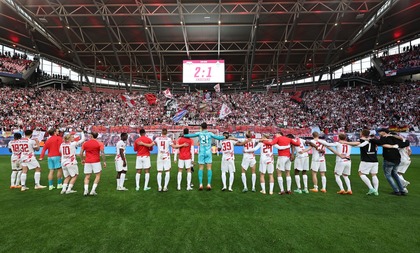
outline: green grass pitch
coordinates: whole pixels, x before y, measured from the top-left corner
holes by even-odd
[[[353,167],[351,176],[353,196],[335,194],[338,189],[333,176],[335,157],[327,155],[327,194],[315,193],[287,196],[259,194],[259,176],[257,176],[257,192],[242,193],[242,183],[240,177],[240,166],[241,156],[236,156],[236,168],[234,192],[221,192],[220,157],[214,155],[213,168],[213,188],[211,192],[197,190],[197,168],[193,175],[194,191],[188,193],[185,189],[186,174],[183,175],[183,191],[176,191],[176,167],[173,163],[169,191],[165,193],[157,192],[155,156],[151,158],[153,162],[150,180],[151,192],[135,191],[135,156],[128,156],[129,170],[125,185],[129,192],[116,192],[114,156],[107,156],[108,167],[104,170],[97,197],[83,197],[83,175],[80,176],[75,186],[76,194],[60,195],[58,190],[33,190],[33,171],[29,172],[28,185],[31,189],[26,193],[10,188],[10,156],[0,156],[0,252],[213,252],[420,252],[420,156],[412,156],[412,163],[405,177],[411,182],[408,197],[390,196],[391,189],[383,174],[380,162],[380,196],[366,196],[367,188],[357,175],[359,156],[355,154],[352,158]],[[47,161],[41,161],[43,171],[41,183],[47,185]],[[249,186],[252,176],[247,173]],[[79,163],[79,172],[84,171]],[[145,181],[142,175],[141,187]],[[274,190],[278,192],[277,181]],[[313,179],[309,176],[310,187]]]

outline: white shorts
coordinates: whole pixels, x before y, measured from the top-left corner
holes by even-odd
[[[115,167],[117,172],[126,171],[128,170],[127,163],[125,167],[123,167],[123,160],[118,160],[116,161],[115,162]]]
[[[291,164],[290,157],[284,156],[279,156],[277,160],[277,162],[276,169],[282,171],[290,171],[291,169]]]
[[[22,170],[21,167],[21,163],[19,159],[15,160],[12,159],[11,162],[11,169],[14,171],[18,171]]]
[[[227,160],[222,159],[221,164],[221,169],[222,173],[227,173],[227,172],[231,173],[235,172],[235,164],[233,159]]]
[[[274,171],[274,162],[271,160],[267,160],[261,159],[259,165],[259,169],[260,173],[264,174],[269,173],[267,174],[272,174]]]
[[[171,161],[169,156],[168,158],[164,159],[159,159],[158,157],[157,162],[157,171],[167,171],[171,169]]]
[[[191,168],[192,164],[191,159],[185,160],[183,160],[179,159],[178,162],[178,168],[182,168],[180,169],[184,168],[188,169]]]
[[[378,169],[379,165],[378,162],[367,162],[361,161],[359,167],[359,172],[366,175],[371,174],[376,174],[378,173]]]
[[[99,162],[95,163],[85,163],[84,166],[84,174],[92,174],[92,173],[96,174],[101,172],[102,170],[101,163]]]
[[[309,169],[309,157],[296,157],[294,163],[294,169],[300,171],[308,171]]]
[[[326,166],[326,162],[324,161],[312,161],[311,168],[312,171],[319,172],[317,171],[321,172],[325,172],[327,171]]]
[[[397,172],[403,174],[407,171],[408,168],[411,163],[412,162],[408,160],[407,162],[407,160],[405,161],[401,160],[400,164],[397,167]]]
[[[64,177],[69,177],[67,176],[73,177],[79,174],[78,169],[77,163],[76,165],[70,165],[64,166],[62,167],[63,171],[63,173]]]
[[[151,166],[150,156],[137,156],[136,161],[136,169],[149,169]]]
[[[244,154],[241,165],[242,168],[246,170],[250,167],[254,167],[256,164],[256,160],[254,155],[248,155],[250,154],[246,155]]]
[[[28,167],[29,171],[30,170],[40,167],[40,165],[38,161],[37,161],[35,157],[30,158],[32,159],[22,160],[21,165],[23,167]]]
[[[335,175],[336,174],[340,176],[344,174],[345,175],[350,175],[351,173],[351,162],[350,160],[348,161],[344,161],[336,162],[334,173],[335,171]]]

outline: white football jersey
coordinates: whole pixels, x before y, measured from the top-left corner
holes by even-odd
[[[30,160],[35,157],[35,148],[37,148],[38,147],[35,141],[36,140],[34,140],[27,138],[23,138],[19,140],[19,147],[21,154],[21,161],[26,162]]]
[[[158,157],[166,157],[170,156],[170,147],[173,143],[172,139],[166,136],[160,136],[156,138],[154,142],[155,142],[158,148]]]
[[[12,140],[8,143],[8,147],[12,152],[11,160],[14,162],[20,159],[21,154],[20,145],[19,147],[20,141],[21,140]]]
[[[115,161],[121,161],[122,159],[122,158],[120,154],[120,150],[123,150],[123,154],[125,158],[126,147],[126,143],[124,141],[120,140],[119,140],[116,145],[116,154]]]
[[[299,137],[300,143],[300,145],[299,146],[295,146],[296,153],[296,157],[307,157],[309,156],[307,152],[302,153],[302,154],[298,152],[305,150],[303,149],[306,149],[305,144],[305,140],[304,140],[300,138]]]
[[[234,146],[237,142],[233,140],[230,140],[227,139],[220,141],[219,145],[221,149],[222,155],[222,159],[227,160],[234,160]]]

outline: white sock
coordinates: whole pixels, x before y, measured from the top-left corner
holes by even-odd
[[[190,188],[191,186],[191,179],[192,177],[191,172],[188,172],[187,175],[187,188]]]
[[[117,184],[117,188],[120,188],[120,178],[117,178],[116,180]]]
[[[256,179],[256,175],[254,172],[252,175],[252,189],[255,189]]]
[[[340,189],[340,191],[343,191],[344,190],[342,181],[340,176],[339,175],[335,175],[335,178],[336,182]]]
[[[295,180],[297,187],[297,189],[301,189],[300,175],[295,175]]]
[[[27,174],[26,173],[22,173],[21,176],[21,183],[23,186],[27,186],[26,185]]]
[[[88,184],[84,184],[84,191],[87,192],[89,191],[89,185]]]
[[[348,176],[343,176],[345,182],[347,187],[347,191],[351,191],[352,190],[351,185],[351,184],[350,180]]]
[[[170,179],[170,173],[168,170],[165,174],[165,179],[164,188],[167,189]]]
[[[145,173],[145,184],[144,188],[148,187],[148,185],[150,177],[150,173]]]
[[[123,172],[120,176],[120,183],[119,184],[122,189],[124,187],[125,177],[126,179],[126,174],[124,173]]]
[[[280,189],[281,192],[284,192],[283,179],[282,177],[277,177],[278,182]]]
[[[21,183],[21,179],[22,171],[21,170],[19,171],[18,172],[16,179],[16,185],[20,185]]]
[[[372,184],[369,179],[366,175],[362,174],[360,177],[363,182],[367,185],[368,189],[370,189],[374,188],[372,185]],[[373,180],[373,177],[372,178]]]
[[[292,180],[290,176],[286,176],[286,181],[287,191],[291,191],[291,188]]]
[[[244,173],[243,172],[241,176],[244,187],[244,189],[247,189],[247,183],[246,174]]]
[[[136,182],[136,188],[139,188],[140,186],[140,180],[141,174],[137,173],[136,174],[135,178]]]
[[[64,192],[65,192],[68,186],[68,184],[63,184],[62,187],[63,187],[61,191]]]
[[[307,191],[308,187],[308,177],[305,173],[305,175],[302,175],[303,185],[304,183],[304,189],[306,189]]]
[[[94,183],[92,187],[92,188],[91,192],[95,192],[98,185],[99,184]]]
[[[178,172],[177,177],[177,188],[180,188],[181,187],[182,177],[182,172]]]
[[[222,172],[221,178],[222,180],[223,188],[226,188],[226,173]]]
[[[374,188],[377,192],[379,188],[379,181],[377,176],[375,175],[376,176],[372,176],[373,189]]]
[[[232,189],[233,184],[234,180],[234,172],[231,172],[229,178],[229,189]]]
[[[266,192],[265,183],[260,183],[262,191],[265,192]]]
[[[322,185],[322,189],[326,190],[326,185],[327,181],[326,176],[321,176]]]
[[[162,189],[161,181],[162,175],[162,173],[157,173],[157,178],[158,188],[161,189]]]
[[[67,191],[71,191],[73,186],[73,184],[69,184],[67,190]]]
[[[35,185],[37,185],[35,186],[40,185],[41,172],[35,172],[34,175]]]
[[[270,191],[269,189],[270,193],[273,192],[274,188],[274,183],[269,182],[271,183],[269,183],[269,187]]]
[[[18,180],[16,180],[18,172],[16,171],[12,171],[11,176],[11,186],[15,186],[16,184],[14,183]]]

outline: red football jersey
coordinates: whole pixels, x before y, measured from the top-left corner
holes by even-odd
[[[194,142],[193,140],[189,138],[182,137],[177,140],[178,145],[182,145],[182,144],[186,143],[190,144],[188,146],[179,148],[179,159],[182,160],[187,160],[192,159],[191,150],[191,146],[194,146]]]
[[[298,141],[293,140],[285,136],[279,136],[270,142],[268,141],[264,141],[264,144],[269,145],[273,145],[277,144],[280,146],[285,146],[290,145],[299,146],[300,144],[299,138]],[[280,150],[278,150],[278,156],[285,156],[289,157],[291,156],[290,149],[289,147],[288,149]]]
[[[150,148],[142,145],[139,145],[136,143],[140,141],[147,144],[150,144],[154,142],[148,137],[144,135],[145,136],[141,136],[135,140],[134,145],[134,151],[138,152],[137,153],[137,156],[150,156],[150,151],[153,150],[153,147]]]
[[[83,143],[82,147],[85,151],[85,163],[95,163],[100,162],[100,153],[101,149],[103,152],[104,148],[104,144],[101,142],[95,139],[90,139],[92,140],[87,141],[84,143]]]

